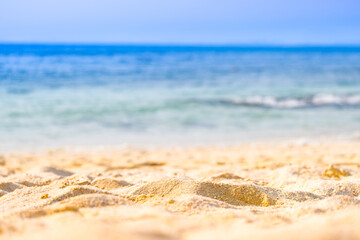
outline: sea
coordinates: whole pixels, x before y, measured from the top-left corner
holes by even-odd
[[[246,142],[288,139],[345,138],[359,139],[360,133],[360,46],[187,46],[165,45],[28,44],[0,44],[0,149],[10,149],[73,146],[100,146],[129,145],[140,146],[237,144]]]

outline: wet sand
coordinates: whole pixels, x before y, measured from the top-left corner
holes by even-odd
[[[188,240],[199,239],[360,239],[360,142],[314,143],[285,143],[246,144],[234,147],[211,147],[176,149],[144,149],[132,147],[115,148],[57,149],[34,153],[13,153],[0,156],[0,238],[5,239],[180,239]]]

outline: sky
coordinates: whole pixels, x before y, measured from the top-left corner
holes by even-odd
[[[98,43],[153,44],[326,44],[360,44],[360,0],[224,0],[55,0],[0,0],[0,42],[49,43]]]

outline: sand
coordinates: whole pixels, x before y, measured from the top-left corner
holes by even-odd
[[[176,149],[145,149],[130,147],[114,148],[56,149],[34,153],[13,153],[0,156],[0,238],[5,239],[182,239],[186,240],[207,239],[360,239],[360,142],[306,143],[275,143],[249,144],[233,147],[211,147]]]

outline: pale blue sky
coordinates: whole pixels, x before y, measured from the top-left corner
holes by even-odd
[[[96,0],[0,0],[0,42],[51,42],[70,43],[74,42],[95,43],[139,43],[232,44],[360,44],[360,0],[354,0],[243,0]]]

